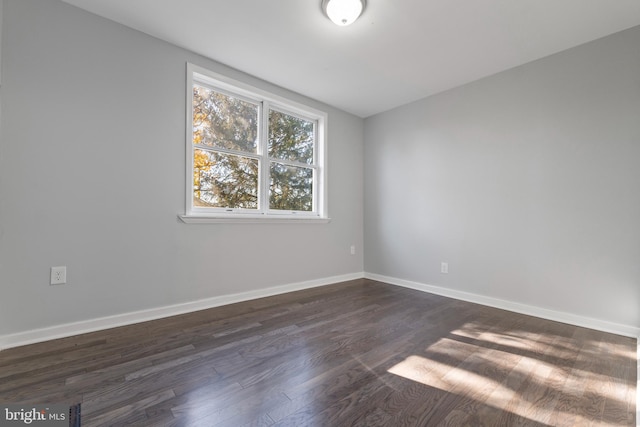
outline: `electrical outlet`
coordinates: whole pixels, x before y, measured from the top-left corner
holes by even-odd
[[[446,262],[441,262],[441,273],[446,274],[448,274],[448,263]]]
[[[50,284],[52,285],[65,284],[66,282],[66,266],[59,266],[57,267],[51,267]]]
[[[351,255],[355,255],[356,253],[356,247],[355,245],[351,245],[350,250]]]

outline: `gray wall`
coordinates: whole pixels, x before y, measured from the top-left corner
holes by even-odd
[[[452,289],[636,327],[640,324],[640,26],[369,118],[365,122],[365,272]],[[440,274],[440,261],[448,261],[450,274]]]
[[[278,88],[179,48],[62,3],[49,0],[9,0],[4,2],[3,21],[0,179],[0,336],[32,329],[263,288],[362,272],[363,120]],[[185,225],[176,216],[184,212],[185,148],[185,65],[188,61],[328,112],[329,214],[333,220],[328,224],[229,224]],[[67,265],[68,285],[48,286],[50,266]],[[350,256],[350,244],[357,245],[358,255]]]

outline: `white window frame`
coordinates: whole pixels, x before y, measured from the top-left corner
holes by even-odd
[[[186,193],[185,214],[178,216],[186,223],[249,222],[328,222],[327,205],[326,139],[327,131],[327,113],[260,89],[187,62],[186,97]],[[255,103],[260,105],[258,148],[256,153],[237,153],[244,157],[257,159],[259,163],[258,198],[258,209],[241,209],[197,207],[193,203],[193,165],[194,155],[193,132],[193,87],[195,83],[217,91]],[[315,123],[314,161],[312,165],[280,159],[271,159],[268,155],[268,117],[271,109],[311,121]],[[274,210],[269,208],[269,168],[272,161],[291,166],[310,168],[314,170],[313,187],[313,211],[292,211]]]

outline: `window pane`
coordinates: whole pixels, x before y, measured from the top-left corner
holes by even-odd
[[[308,164],[313,164],[314,134],[314,122],[277,111],[269,110],[269,133],[268,146],[269,156],[272,158],[295,161]]]
[[[309,168],[288,166],[280,163],[272,162],[270,168],[270,209],[284,210],[313,211],[313,169]]]
[[[258,105],[220,93],[198,85],[193,85],[193,143],[228,149],[255,153],[257,149],[258,121]]]
[[[212,152],[197,149],[194,150],[193,203],[194,207],[213,207],[254,209],[258,208],[258,160],[238,156]]]

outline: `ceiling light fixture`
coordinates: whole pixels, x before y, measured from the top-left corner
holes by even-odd
[[[352,24],[362,13],[364,9],[366,0],[322,0],[322,8],[329,19],[337,25],[342,26],[346,26]]]

